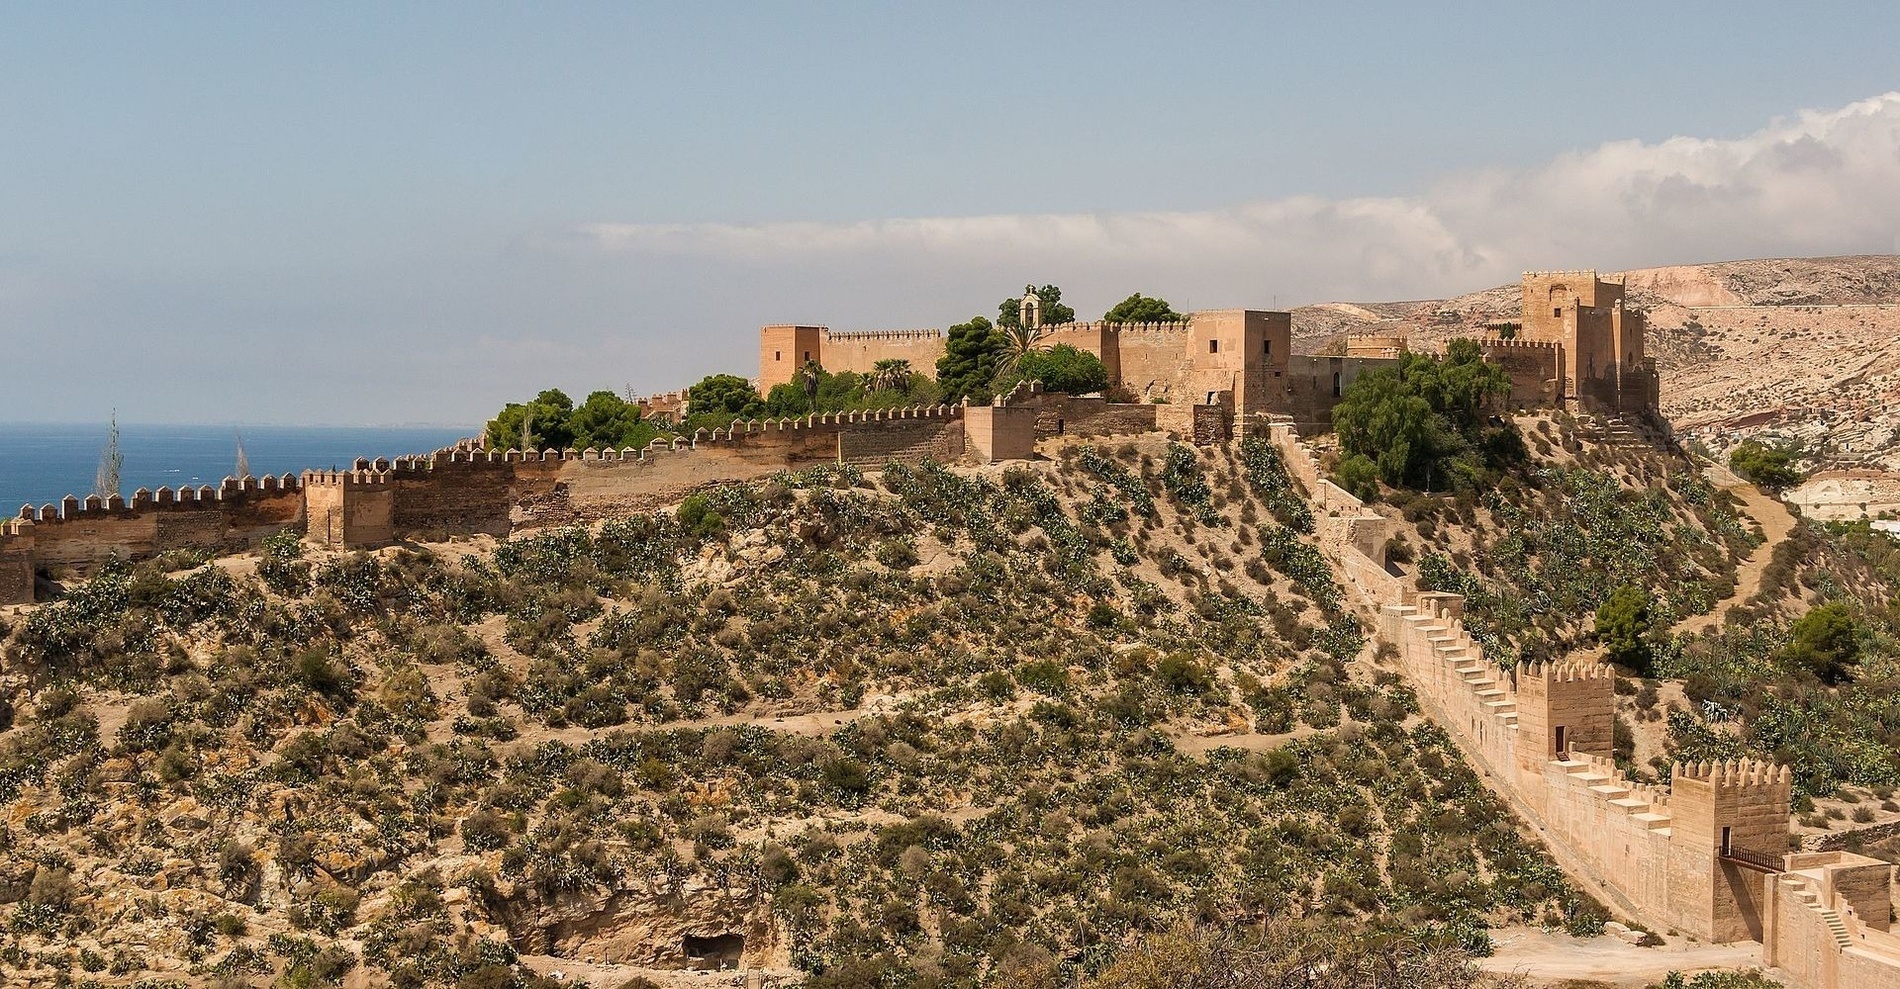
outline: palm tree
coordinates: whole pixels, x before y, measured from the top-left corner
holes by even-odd
[[[912,372],[909,361],[904,359],[884,359],[876,362],[867,376],[867,389],[872,392],[887,390],[903,391],[908,389]]]
[[[1037,349],[1037,344],[1046,333],[1042,328],[1018,324],[1003,328],[1006,347],[999,371],[1003,375],[1013,374],[1017,369],[1023,357],[1033,350]]]
[[[815,361],[808,361],[797,371],[797,378],[807,398],[808,406],[815,406],[817,394],[824,375],[823,367]]]

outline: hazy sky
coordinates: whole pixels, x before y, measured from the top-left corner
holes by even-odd
[[[0,4],[0,419],[206,422],[477,423],[504,401],[545,387],[668,390],[712,371],[756,373],[756,326],[791,319],[848,328],[939,326],[985,312],[1028,281],[1057,283],[1085,317],[1137,290],[1196,308],[1440,296],[1484,287],[1533,267],[1625,267],[1749,256],[1900,252],[1900,3],[1863,3],[913,4]]]

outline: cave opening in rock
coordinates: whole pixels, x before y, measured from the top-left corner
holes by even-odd
[[[688,958],[703,964],[710,964],[722,967],[738,965],[743,954],[745,939],[743,934],[729,932],[709,936],[685,935],[683,939],[683,949]]]

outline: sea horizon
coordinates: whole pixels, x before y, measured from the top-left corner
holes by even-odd
[[[480,432],[480,426],[383,426],[186,424],[121,422],[118,426],[121,466],[119,493],[127,497],[140,488],[218,485],[226,476],[237,476],[240,441],[250,475],[260,476],[349,467],[357,457],[381,458],[426,454]],[[82,498],[92,494],[111,426],[106,422],[84,423],[0,422],[0,517],[14,517],[24,505],[58,504],[66,496]]]

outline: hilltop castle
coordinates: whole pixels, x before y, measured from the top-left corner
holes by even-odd
[[[1400,362],[1408,342],[1399,337],[1355,338],[1344,356],[1295,355],[1289,312],[1232,309],[1196,312],[1179,322],[1133,324],[1097,322],[1040,327],[1039,347],[1068,344],[1101,358],[1115,392],[1138,401],[1046,393],[1032,382],[988,403],[807,416],[801,419],[746,422],[637,450],[453,450],[393,461],[359,461],[348,471],[225,480],[221,486],[136,492],[128,499],[94,497],[26,507],[0,530],[0,604],[31,602],[37,573],[56,567],[84,570],[109,557],[143,557],[178,548],[239,549],[277,531],[294,530],[325,546],[375,546],[406,538],[482,533],[504,537],[521,528],[589,521],[669,504],[702,486],[826,462],[874,467],[893,460],[993,463],[1032,457],[1037,440],[1054,435],[1105,436],[1164,431],[1205,444],[1260,429],[1272,417],[1309,430],[1330,428],[1331,410],[1357,375]],[[1653,363],[1644,356],[1642,317],[1623,306],[1623,287],[1586,272],[1525,274],[1523,321],[1515,336],[1484,336],[1481,352],[1510,375],[1512,406],[1533,407],[1570,403],[1619,411],[1653,411],[1657,392]],[[773,325],[760,330],[760,386],[769,390],[812,361],[835,371],[870,371],[878,360],[895,358],[932,373],[947,339],[937,330],[837,334],[822,326]],[[683,396],[677,393],[642,404],[652,415],[679,415]],[[1032,295],[1022,309],[1027,325],[1036,326]]]
[[[1025,296],[1022,320],[1040,331],[1036,346],[1069,345],[1099,357],[1107,371],[1111,388],[1144,403],[1219,409],[1241,432],[1257,415],[1281,415],[1308,426],[1329,427],[1331,409],[1360,372],[1395,364],[1409,347],[1404,336],[1353,337],[1343,357],[1293,355],[1290,312],[1234,309],[1193,312],[1180,322],[1138,323],[1091,322],[1036,326],[1033,296]],[[1657,408],[1658,385],[1653,362],[1645,353],[1646,324],[1641,313],[1625,307],[1623,283],[1603,280],[1595,271],[1527,272],[1522,277],[1522,320],[1478,339],[1484,358],[1505,370],[1512,380],[1511,405],[1524,408],[1574,403],[1593,409],[1642,414]],[[881,359],[905,360],[914,371],[933,375],[948,342],[944,330],[838,331],[819,325],[773,324],[761,328],[758,385],[762,392],[789,381],[809,362],[832,372],[868,373]]]

